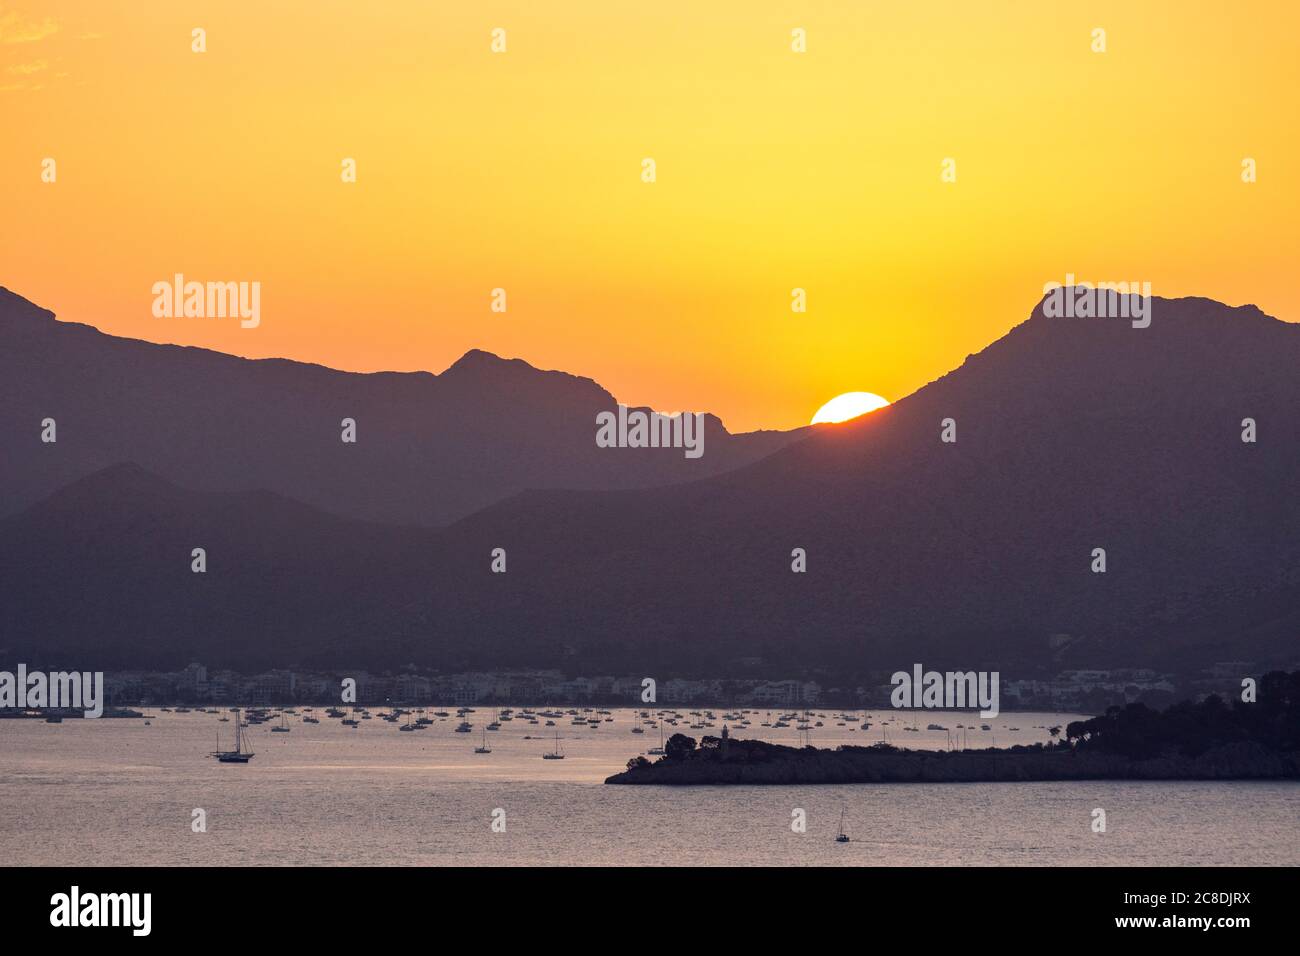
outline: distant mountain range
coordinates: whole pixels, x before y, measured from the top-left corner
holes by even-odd
[[[66,322],[0,287],[0,447],[30,451],[0,457],[0,516],[14,512],[59,488],[115,463],[132,462],[180,485],[206,491],[270,490],[342,516],[406,525],[441,526],[528,488],[630,489],[708,477],[753,462],[801,436],[802,430],[731,435],[714,415],[705,416],[704,455],[691,460],[681,450],[597,448],[597,413],[617,409],[617,399],[590,379],[549,371],[474,349],[443,372],[357,374],[287,360],[249,360],[199,348],[160,345],[106,335],[89,326]],[[47,417],[56,421],[58,443],[40,446],[40,422]],[[345,417],[356,421],[356,444],[340,440]]]
[[[843,426],[822,430],[750,467],[706,481],[632,494],[525,493],[459,522],[439,539],[438,589],[398,633],[418,633],[426,618],[504,653],[515,635],[553,647],[566,643],[609,665],[713,660],[713,673],[731,673],[726,662],[756,656],[792,667],[814,661],[851,671],[868,663],[891,670],[924,661],[943,670],[1056,661],[1099,666],[1248,659],[1294,660],[1300,649],[1300,326],[1204,299],[1154,300],[1152,327],[1138,330],[1119,320],[1032,317],[957,369],[892,406]],[[515,559],[506,582],[465,556],[508,541]],[[806,549],[808,572],[791,573],[791,550]],[[1107,572],[1092,573],[1092,551],[1105,548]],[[957,442],[940,441],[944,418],[955,419]],[[1241,441],[1245,418],[1256,419],[1258,441]]]
[[[0,647],[109,666],[342,664],[378,667],[410,662],[446,667],[559,666],[670,677],[682,673],[740,674],[750,658],[784,669],[1002,668],[1005,680],[1036,664],[1097,666],[1295,659],[1300,603],[1300,326],[1204,299],[1154,300],[1151,327],[1137,330],[1121,320],[1048,318],[1041,310],[959,368],[892,406],[853,422],[782,435],[737,436],[730,471],[671,485],[607,464],[600,478],[648,487],[543,489],[513,474],[508,463],[541,454],[555,486],[569,467],[567,442],[548,453],[505,427],[521,398],[483,408],[463,397],[454,416],[435,397],[462,373],[475,383],[521,381],[542,395],[559,432],[591,448],[597,386],[484,356],[465,359],[441,376],[358,376],[284,362],[257,362],[58,329],[47,314],[1,319],[5,471],[22,477],[23,498],[91,461],[40,466],[35,422],[59,417],[59,456],[73,456],[85,414],[158,457],[85,475],[0,522]],[[406,468],[401,438],[427,417],[461,430],[462,445],[501,448],[495,489],[530,486],[434,529],[446,516],[423,497],[431,466]],[[377,435],[345,450],[382,459],[323,477],[346,413]],[[300,457],[258,451],[269,420]],[[237,489],[271,473],[276,493],[215,489],[209,466]],[[15,386],[14,338],[40,361]],[[207,548],[208,573],[190,573],[190,549]],[[418,515],[403,528],[356,519],[395,519],[403,508]],[[506,549],[507,573],[491,573],[491,549]],[[232,382],[223,402],[196,382]],[[792,548],[806,549],[807,573],[791,572]],[[1107,572],[1092,573],[1093,548],[1105,548]],[[1242,419],[1256,420],[1258,441],[1242,442]],[[956,443],[940,441],[942,419],[955,420]],[[480,413],[496,443],[472,433]],[[294,464],[310,492],[294,495]],[[601,449],[610,459],[649,453]],[[105,461],[129,457],[100,444]],[[661,465],[678,478],[686,459]],[[339,508],[354,493],[365,506]]]

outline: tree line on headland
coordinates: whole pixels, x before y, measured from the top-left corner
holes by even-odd
[[[1071,722],[1066,728],[1064,744],[1078,750],[1116,754],[1135,759],[1152,758],[1171,751],[1187,757],[1196,757],[1218,747],[1236,743],[1254,743],[1272,752],[1300,751],[1300,672],[1273,671],[1258,679],[1252,700],[1234,699],[1230,705],[1216,694],[1199,701],[1181,701],[1163,710],[1154,710],[1141,703],[1110,707],[1105,713],[1087,720]]]
[[[786,784],[875,782],[932,782],[1121,779],[1189,780],[1300,779],[1300,672],[1279,672],[1266,674],[1230,704],[1215,695],[1199,701],[1183,701],[1158,712],[1141,703],[1112,707],[1097,717],[1069,723],[1061,737],[1061,727],[1051,727],[1052,742],[970,750],[908,750],[882,743],[828,749],[784,746],[759,740],[706,736],[699,742],[684,734],[675,734],[665,742],[665,755],[655,763],[639,755],[628,762],[626,770],[607,779],[608,784]]]

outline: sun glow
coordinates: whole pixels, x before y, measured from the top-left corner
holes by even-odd
[[[839,395],[823,405],[812,418],[811,424],[842,422],[879,409],[891,403],[877,394],[867,392],[850,392]]]
[[[902,398],[946,373],[1026,319],[1049,280],[1148,281],[1159,296],[1205,295],[1289,319],[1300,316],[1300,284],[1293,280],[1300,191],[1300,124],[1277,120],[1300,112],[1300,4],[1285,0],[1239,5],[1178,0],[1078,3],[801,3],[799,23],[754,13],[752,1],[636,5],[605,0],[370,3],[363,18],[346,2],[178,3],[174,0],[0,0],[0,200],[11,228],[0,229],[0,283],[67,320],[115,335],[360,371],[441,371],[475,348],[583,377],[644,406],[709,410],[732,432],[806,425],[803,409],[829,388],[868,382]],[[150,287],[181,272],[192,281],[259,281],[261,324],[152,315]],[[1044,116],[1118,116],[1121,103],[1141,119],[1143,150],[1129,131],[1082,137],[1044,135]],[[164,230],[140,210],[176,209],[202,228]],[[1128,230],[1096,211],[1100,200],[1133,217]],[[798,135],[774,135],[773,117],[798,117]],[[493,27],[508,33],[507,53],[493,53]],[[206,53],[192,51],[194,28],[206,29]],[[1102,26],[1110,48],[1094,53],[1093,29]],[[806,53],[795,53],[793,27],[806,31]],[[644,159],[654,158],[656,183],[642,181]],[[805,291],[804,312],[792,313],[794,286]],[[215,119],[238,115],[241,135]]]

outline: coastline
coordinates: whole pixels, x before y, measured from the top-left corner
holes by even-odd
[[[845,746],[834,749],[798,748],[757,741],[704,737],[700,748],[650,761],[631,761],[629,768],[604,780],[607,785],[791,785],[865,783],[951,783],[1122,780],[1204,781],[1209,780],[1300,780],[1300,752],[1277,753],[1249,741],[1214,747],[1194,757],[1171,753],[1152,758],[1134,759],[1111,753],[1077,751],[1068,747],[991,749],[976,751],[915,751],[876,746]]]

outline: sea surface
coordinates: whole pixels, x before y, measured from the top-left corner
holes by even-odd
[[[454,714],[422,731],[404,732],[376,715],[353,730],[315,710],[321,724],[302,723],[303,711],[287,716],[290,733],[271,733],[275,720],[246,730],[255,758],[247,765],[220,764],[208,756],[220,740],[228,747],[234,725],[206,712],[168,713],[149,707],[150,725],[136,719],[0,720],[0,863],[11,865],[567,865],[1300,865],[1300,783],[1132,782],[856,785],[680,788],[602,785],[631,758],[660,743],[658,728],[634,735],[635,710],[601,713],[598,726],[574,726],[568,713],[549,727],[515,718],[485,736],[492,753],[474,754],[498,708],[481,707],[467,716],[475,731],[456,734]],[[958,723],[977,728],[982,721],[968,713],[927,712],[914,733],[900,714],[827,711],[814,713],[813,745],[871,744],[887,733],[892,744],[945,749]],[[1077,714],[1005,713],[969,735],[970,746],[1049,740],[1046,728],[1078,719]],[[682,720],[664,731],[717,735],[725,721],[735,735],[798,745],[799,731],[759,727],[768,712],[752,712],[748,729],[716,716],[703,731],[685,726],[699,719],[682,710]],[[1095,808],[1106,811],[1106,832],[1092,832]],[[191,827],[198,808],[205,812],[206,833]],[[805,813],[806,833],[791,829],[798,809]],[[851,843],[835,843],[842,815]],[[566,759],[542,760],[558,745]],[[505,820],[505,832],[493,832],[494,815]]]

